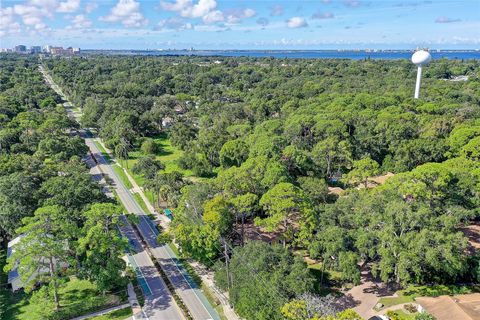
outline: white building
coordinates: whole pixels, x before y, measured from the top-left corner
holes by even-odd
[[[20,276],[17,269],[17,264],[15,268],[8,273],[8,278],[7,283],[11,285],[13,292],[23,288],[25,285]],[[20,235],[9,242],[7,246],[7,258],[11,256],[15,251],[15,246],[20,242],[24,235]],[[29,281],[33,279],[40,273],[49,273],[48,265],[47,261],[44,262],[45,267],[39,269],[30,276]],[[68,265],[65,263],[61,263],[62,269]],[[41,258],[45,261],[46,259]]]
[[[15,268],[8,273],[8,281],[7,281],[12,287],[12,291],[16,291],[19,289],[24,287],[24,285],[20,278],[19,274],[18,273],[17,268]],[[20,235],[9,242],[7,248],[7,258],[11,256],[13,254],[15,245],[18,244],[23,237],[23,235]]]

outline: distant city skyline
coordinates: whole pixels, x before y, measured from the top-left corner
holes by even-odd
[[[175,0],[153,1],[119,0],[63,0],[4,0],[0,11],[0,48],[11,48],[19,44],[28,46],[43,45],[68,46],[90,49],[183,49],[192,47],[196,49],[348,49],[412,49],[418,47],[428,47],[434,49],[480,49],[480,1],[456,0],[417,1],[403,0],[384,1],[372,0],[262,1]]]

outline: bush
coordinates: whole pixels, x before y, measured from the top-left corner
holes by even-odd
[[[413,313],[417,312],[417,308],[413,305],[412,304],[408,304],[404,306],[404,309],[409,312],[412,313]]]
[[[141,151],[145,154],[155,154],[159,151],[159,147],[158,146],[153,139],[147,138],[141,145]]]
[[[435,320],[437,319],[433,316],[425,312],[422,312],[420,313],[415,316],[415,320]]]
[[[172,241],[172,237],[167,233],[165,232],[161,232],[163,233],[158,234],[157,239],[158,244],[160,245],[168,243]]]
[[[401,320],[401,317],[394,311],[388,311],[386,314],[387,317],[391,320]]]

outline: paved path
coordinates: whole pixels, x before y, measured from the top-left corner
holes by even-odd
[[[211,319],[220,320],[219,314],[215,311],[206,298],[200,288],[198,288],[181,265],[178,260],[174,252],[166,245],[160,245],[156,242],[157,230],[152,222],[114,171],[111,164],[106,160],[101,152],[95,144],[96,138],[87,137],[84,133],[85,142],[94,156],[101,172],[109,176],[112,181],[118,196],[128,213],[136,214],[139,218],[138,229],[150,248],[154,256],[159,262],[170,280],[176,291],[188,309],[193,318],[197,320],[209,320]],[[161,301],[166,303],[158,310],[166,310],[171,301],[174,305],[173,299],[169,293],[167,295],[160,287],[159,282],[155,281],[152,292],[160,294],[160,298],[170,300],[166,301],[155,300],[153,304],[144,307],[148,312],[155,311]],[[148,280],[153,281],[156,276],[151,266],[154,267],[153,262],[145,257],[146,253],[138,257],[140,261],[136,261],[139,265],[140,269],[145,269]],[[66,98],[58,87],[53,82],[51,78],[41,66],[40,68],[52,88],[66,100]],[[160,319],[179,319],[176,317],[168,316],[164,316]],[[128,238],[132,241],[132,237]]]
[[[189,310],[193,318],[199,320],[220,319],[220,318],[201,291],[193,282],[179,264],[178,259],[167,245],[158,245],[156,239],[158,232],[153,223],[136,201],[128,189],[114,171],[111,164],[108,163],[101,152],[95,144],[95,138],[86,138],[85,142],[96,158],[102,172],[108,175],[112,180],[119,198],[128,213],[133,213],[139,217],[139,222],[137,225],[142,237],[146,242],[150,248],[154,256],[158,261],[172,283],[176,291]]]
[[[129,240],[131,247],[136,253],[132,255],[127,255],[130,262],[135,270],[139,282],[145,295],[145,303],[142,314],[134,317],[138,319],[165,320],[181,320],[185,319],[181,311],[174,300],[167,287],[147,253],[143,249],[138,238],[130,225],[126,223],[120,229],[122,233]],[[86,161],[90,168],[90,172],[94,180],[101,181],[106,173],[114,182],[114,186],[123,204],[130,203],[128,199],[133,198],[120,180],[95,144],[93,138],[89,137],[85,130],[81,130],[80,134],[89,148],[91,154],[95,159],[88,155]],[[58,87],[53,82],[50,76],[40,67],[47,81],[58,94],[66,101],[66,98]],[[72,109],[67,109],[69,116],[73,116],[78,120],[79,114],[73,114]],[[68,108],[72,104],[66,103]],[[105,191],[110,192],[107,187]]]
[[[220,302],[223,308],[224,314],[228,320],[239,320],[241,319],[235,312],[231,306],[227,297],[227,293],[222,292],[215,284],[213,278],[213,272],[209,271],[202,265],[195,261],[187,261],[201,278],[203,283],[207,286]],[[154,209],[150,202],[145,195],[142,188],[138,186],[138,185],[129,172],[119,165],[122,169],[133,187],[130,192],[138,193],[146,204],[151,214],[154,214],[157,219],[156,221],[162,226],[163,230],[168,230],[170,220],[164,215],[159,214]],[[97,141],[109,154],[109,156],[113,158],[111,151],[100,141]],[[203,293],[196,288],[196,294],[203,296]],[[176,259],[175,254],[170,250],[167,252]],[[155,257],[159,257],[158,251]],[[192,281],[186,279],[186,281],[192,283]],[[157,233],[156,228],[153,232]],[[193,286],[197,286],[194,283]]]
[[[128,304],[125,304],[113,307],[100,311],[94,312],[90,314],[70,319],[71,320],[82,320],[92,318],[98,316],[99,316],[112,312],[130,307],[130,304],[126,303]]]
[[[143,319],[184,319],[181,311],[171,295],[166,285],[149,256],[142,246],[140,240],[133,229],[123,216],[122,218],[124,223],[120,228],[121,232],[129,239],[129,243],[132,249],[135,253],[129,256],[129,260],[137,275],[138,281],[145,296],[145,304],[143,307]]]
[[[352,288],[346,292],[344,297],[340,302],[342,307],[349,308],[353,308],[359,315],[365,319],[367,319],[379,313],[372,308],[377,304],[380,297],[393,296],[394,292],[388,289],[386,285],[382,282],[374,280],[369,272],[363,270],[362,275],[361,284]]]

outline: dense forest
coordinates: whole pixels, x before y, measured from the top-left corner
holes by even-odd
[[[128,279],[124,276],[125,264],[121,257],[127,247],[126,241],[119,236],[116,224],[122,209],[106,197],[97,183],[92,180],[87,167],[83,161],[88,149],[83,140],[75,134],[78,124],[69,118],[56,93],[48,87],[38,69],[37,58],[18,57],[5,55],[0,57],[0,218],[1,260],[5,259],[6,243],[17,236],[21,237],[5,267],[5,272],[16,269],[25,285],[29,306],[28,319],[64,319],[73,317],[100,306],[111,297],[106,293],[124,291]],[[0,296],[0,319],[7,316],[15,298],[8,293],[2,269]],[[85,295],[81,301],[74,301],[69,305],[64,305],[69,298],[61,293],[73,288],[78,291],[80,285],[88,287],[90,293]],[[102,292],[104,299],[94,299],[88,295],[101,296]],[[6,261],[0,261],[1,268]]]
[[[84,58],[48,59],[43,62],[64,91],[83,112],[82,125],[96,128],[100,136],[119,158],[126,160],[134,154],[141,154],[131,170],[142,177],[145,187],[174,209],[174,219],[169,232],[185,254],[215,268],[217,284],[229,291],[232,303],[239,314],[246,319],[280,319],[291,314],[292,303],[305,304],[311,294],[326,289],[325,270],[340,272],[342,282],[358,283],[363,268],[382,280],[400,285],[431,283],[479,282],[480,278],[480,257],[470,250],[468,239],[460,230],[480,218],[480,61],[437,60],[425,69],[421,100],[412,99],[416,68],[407,60],[327,60],[250,58],[88,56]],[[10,101],[4,94],[1,109],[6,110],[0,133],[0,142],[7,155],[16,151],[26,157],[46,159],[50,152],[39,136],[32,147],[26,140],[30,126],[9,125],[24,112],[45,115],[49,109],[43,99],[38,106],[25,105],[24,100]],[[167,170],[155,157],[163,152],[157,141],[166,135],[174,147],[182,151],[177,170]],[[306,266],[303,255],[320,262],[323,270],[318,280]],[[31,215],[41,201],[42,192],[37,192],[39,198],[24,215]],[[2,91],[19,90],[12,79]],[[468,75],[468,81],[451,81],[456,75]],[[372,179],[388,173],[386,182],[377,183]],[[253,240],[251,230],[256,232],[263,242]],[[12,234],[6,223],[3,233]],[[64,160],[71,156],[66,148]]]

